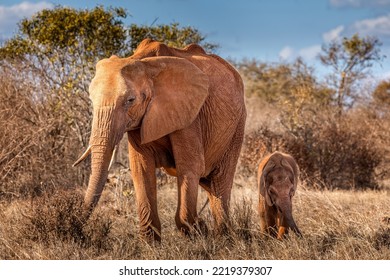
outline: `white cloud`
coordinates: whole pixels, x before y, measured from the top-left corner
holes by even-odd
[[[299,56],[303,57],[306,60],[312,60],[316,59],[316,58],[321,51],[321,45],[314,45],[302,49],[298,52]]]
[[[279,53],[279,57],[283,60],[287,60],[293,56],[294,52],[294,50],[289,46],[287,46],[283,48]]]
[[[387,15],[378,17],[377,18],[367,19],[355,22],[351,27],[353,32],[357,32],[364,35],[379,36],[390,36],[390,14]]]
[[[291,47],[290,46],[286,46],[279,52],[279,56],[281,60],[286,61],[291,61],[297,58],[298,57],[302,57],[304,60],[309,61],[315,60],[320,52],[321,52],[321,45],[317,44],[319,45],[314,45],[303,48],[299,50],[295,50]]]
[[[369,36],[373,36],[378,38],[382,42],[390,42],[390,12],[389,14],[376,17],[377,18],[370,18],[357,21],[347,26],[340,25],[333,29],[327,32],[323,33],[322,37],[325,44],[335,40],[340,39],[345,36],[345,37],[349,37],[356,33],[362,37]]]
[[[339,8],[353,8],[372,7],[379,7],[390,6],[390,0],[330,0],[330,2],[331,6]]]
[[[8,6],[0,5],[0,38],[3,39],[10,36],[16,29],[18,22],[22,19],[26,17],[30,17],[37,12],[43,9],[49,9],[53,7],[53,4],[43,1],[37,3],[23,2],[12,6]]]
[[[345,27],[342,25],[339,26],[329,31],[324,33],[322,36],[325,43],[328,43],[334,40],[336,40],[340,38],[340,34],[344,31]]]

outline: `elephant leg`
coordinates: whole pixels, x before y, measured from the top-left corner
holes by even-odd
[[[258,208],[260,220],[260,229],[261,233],[266,234],[268,233],[268,226],[267,219],[266,202],[264,197],[260,195],[259,198],[259,206]]]
[[[170,136],[175,163],[178,186],[178,199],[177,210],[175,220],[178,229],[186,234],[190,234],[193,229],[197,229],[201,231],[207,231],[205,224],[197,217],[197,209],[198,187],[201,176],[204,172],[204,151],[199,136],[200,130],[195,121],[191,126],[185,129],[174,132]]]
[[[234,135],[229,146],[220,160],[219,164],[208,177],[211,182],[211,188],[209,197],[210,201],[210,207],[214,218],[217,231],[221,232],[225,230],[229,222],[229,210],[231,194],[236,167],[240,152],[244,134],[244,128],[245,118],[242,118],[239,123],[237,130]]]
[[[187,235],[189,235],[194,229],[199,231],[203,233],[207,233],[207,228],[203,222],[198,218],[197,213],[197,206],[198,188],[199,176],[192,174],[185,175],[178,175],[178,199],[177,210],[175,218],[176,225],[179,230]]]
[[[278,221],[277,225],[278,229],[277,235],[277,239],[281,240],[287,233],[288,235],[289,228],[288,224],[287,224],[285,219],[282,214],[278,214]]]
[[[211,178],[211,189],[208,196],[209,197],[211,213],[212,213],[214,219],[215,227],[217,233],[221,233],[225,231],[228,226],[229,220],[229,210],[231,194],[232,184],[233,179],[232,176],[224,171],[213,172],[213,175],[209,178]]]
[[[209,197],[210,203],[210,207],[211,211],[214,221],[214,225],[215,233],[220,234],[226,232],[226,231],[228,227],[228,215],[229,217],[228,208],[228,203],[224,203],[224,201],[227,202],[231,199],[228,198],[218,197],[211,195]]]
[[[277,213],[277,209],[276,211],[275,207],[267,207],[267,210],[265,215],[266,225],[266,231],[270,236],[275,237],[277,236],[278,222]]]
[[[146,154],[140,154],[129,145],[130,159],[130,164],[136,197],[136,203],[138,212],[140,227],[140,233],[148,239],[151,240],[161,241],[161,225],[158,214],[157,207],[157,194],[155,170],[155,166],[154,159]]]

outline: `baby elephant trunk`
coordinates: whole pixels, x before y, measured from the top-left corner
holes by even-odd
[[[285,207],[278,207],[278,209],[280,216],[280,221],[277,239],[282,239],[284,235],[287,231],[290,228],[297,236],[302,237],[302,234],[295,222],[292,215],[292,210],[291,203]]]

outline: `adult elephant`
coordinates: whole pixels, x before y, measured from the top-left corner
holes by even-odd
[[[76,164],[91,153],[91,173],[85,197],[85,204],[90,211],[98,202],[105,184],[113,151],[126,131],[128,135],[130,166],[134,183],[141,233],[157,240],[161,240],[161,226],[157,209],[157,195],[155,169],[162,167],[169,174],[177,177],[178,189],[178,203],[175,219],[178,229],[189,234],[199,222],[197,215],[197,197],[199,184],[207,191],[211,209],[217,228],[220,228],[228,214],[228,210],[233,178],[243,139],[246,114],[242,79],[233,67],[218,56],[208,54],[199,46],[194,44],[182,49],[171,48],[164,44],[146,39],[138,47],[134,54],[127,58],[119,58],[115,56],[99,61],[96,66],[96,72],[89,89],[93,107],[93,117],[89,148]]]

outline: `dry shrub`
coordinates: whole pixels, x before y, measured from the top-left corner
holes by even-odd
[[[295,157],[300,167],[303,178],[310,181],[312,186],[317,186],[321,188],[340,189],[376,189],[380,188],[377,176],[377,169],[382,164],[383,158],[382,151],[375,138],[373,129],[370,123],[356,120],[357,116],[353,114],[340,117],[328,113],[320,116],[305,115],[292,125],[285,125],[285,129],[280,132],[271,131],[268,127],[264,126],[246,135],[241,159],[242,169],[248,172],[255,172],[260,159],[267,153],[279,150],[290,153]]]
[[[351,189],[376,189],[379,187],[376,175],[376,168],[380,165],[382,158],[381,151],[373,139],[370,138],[370,126],[360,122],[360,126],[354,126],[352,120],[348,117],[341,119],[331,118],[320,123],[308,121],[298,137],[292,137],[284,144],[285,148],[293,154],[297,156],[298,163],[308,176],[321,183],[328,188]]]
[[[0,199],[18,197],[22,198],[34,195],[40,195],[47,188],[62,186],[72,186],[85,182],[87,170],[72,168],[72,163],[80,152],[80,145],[73,128],[69,123],[69,119],[63,110],[72,110],[72,108],[63,107],[61,102],[50,100],[42,94],[51,90],[38,85],[32,80],[24,76],[22,72],[18,75],[3,68],[0,72],[0,83],[2,87],[0,91],[0,177],[1,183],[0,188]]]
[[[381,250],[383,248],[387,249],[386,248],[390,250],[390,227],[381,227],[374,233],[372,237],[374,249],[375,247],[377,250]]]
[[[63,192],[59,192],[51,196],[47,195],[34,199],[28,224],[29,238],[39,242],[50,242],[53,237],[57,238],[63,241],[67,240],[82,241],[86,239],[83,230],[83,225],[82,218],[84,214],[81,197]]]
[[[259,129],[245,135],[241,153],[239,161],[238,169],[238,173],[245,175],[248,177],[255,174],[257,170],[258,165],[262,157],[264,157],[271,150],[269,146],[268,148],[266,145],[267,140],[275,139],[274,135],[267,127],[263,126],[259,128]],[[270,138],[270,134],[272,135]]]
[[[58,191],[51,195],[47,195],[34,199],[31,210],[27,218],[24,230],[25,234],[24,238],[28,238],[35,242],[46,244],[46,245],[58,242],[70,242],[82,247],[92,247],[98,252],[106,250],[110,247],[111,241],[110,237],[112,226],[112,219],[95,213],[87,222],[83,222],[83,218],[86,214],[83,205],[83,200],[80,195],[71,191]]]

